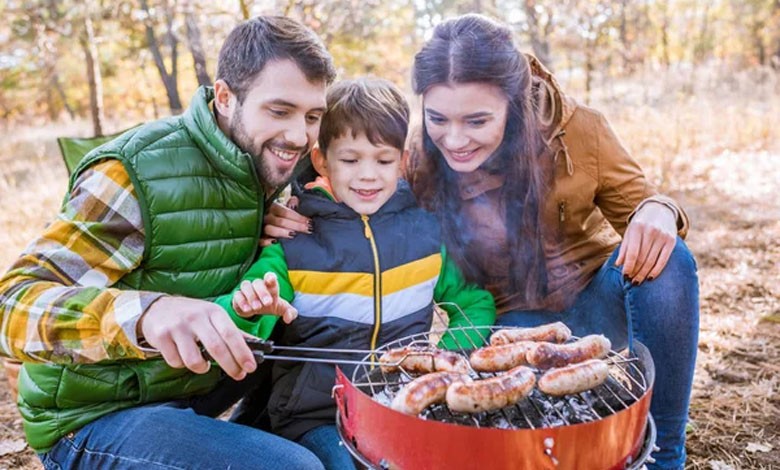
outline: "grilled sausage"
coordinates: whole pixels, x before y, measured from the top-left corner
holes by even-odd
[[[611,346],[609,339],[602,335],[590,335],[571,343],[561,345],[549,343],[539,343],[527,353],[528,363],[540,369],[547,369],[555,367],[562,367],[571,364],[582,362],[589,359],[603,358],[609,353]]]
[[[409,346],[402,348],[389,350],[382,355],[379,360],[382,371],[386,373],[395,371],[402,367],[407,373],[428,373],[440,371],[445,371],[465,373],[469,373],[469,367],[467,359],[460,354],[431,347],[417,347]]]
[[[548,371],[538,380],[538,389],[549,395],[556,396],[560,396],[578,393],[595,387],[602,384],[607,379],[609,372],[607,364],[603,361],[599,359],[592,359],[580,363],[574,364],[561,368],[555,368]]]
[[[472,367],[475,371],[490,372],[505,371],[517,366],[528,364],[526,357],[527,351],[534,347],[536,343],[528,341],[521,341],[495,346],[484,347],[476,350],[472,353],[469,360]]]
[[[446,402],[451,411],[473,413],[495,410],[512,405],[528,395],[532,390],[536,380],[534,373],[531,369],[525,366],[519,366],[498,376],[487,379],[469,382],[455,382],[448,389],[446,393]]]
[[[468,375],[454,372],[436,372],[421,376],[413,380],[404,386],[395,397],[392,402],[391,407],[397,411],[410,415],[417,415],[429,406],[435,403],[441,403],[445,401],[446,392],[449,386],[454,382],[469,382],[472,380]]]
[[[563,343],[571,337],[571,332],[569,328],[561,322],[556,322],[532,328],[516,328],[502,329],[496,332],[490,337],[490,345],[501,345],[519,341],[538,341],[559,343]]]

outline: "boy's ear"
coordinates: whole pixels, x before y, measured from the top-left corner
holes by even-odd
[[[322,152],[319,146],[315,146],[312,150],[311,157],[311,161],[314,168],[320,176],[328,177],[327,162],[326,156],[324,152]]]
[[[235,96],[232,91],[224,80],[220,79],[214,83],[214,92],[215,96],[214,101],[214,105],[219,114],[228,118],[232,115],[232,110],[235,105]]]

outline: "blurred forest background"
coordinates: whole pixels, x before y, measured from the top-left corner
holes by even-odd
[[[55,137],[111,134],[135,124],[183,111],[196,88],[213,81],[218,50],[228,31],[241,20],[260,14],[284,14],[298,19],[319,33],[331,52],[342,78],[370,74],[389,78],[408,92],[413,55],[441,19],[468,12],[479,12],[511,24],[520,48],[538,56],[555,74],[567,93],[605,113],[626,145],[661,189],[682,201],[694,224],[687,241],[697,256],[701,286],[702,327],[689,434],[690,469],[780,468],[780,287],[780,199],[780,4],[780,0],[351,0],[260,1],[150,0],[115,1],[81,0],[0,1],[0,272],[4,272],[27,244],[55,214],[67,185],[67,174],[59,155]],[[12,395],[0,380],[0,469],[41,467],[24,442]]]

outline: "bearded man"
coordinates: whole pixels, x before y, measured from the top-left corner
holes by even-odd
[[[283,17],[258,17],[236,26],[220,50],[215,86],[199,88],[185,114],[141,125],[87,154],[71,176],[68,194],[56,219],[25,251],[0,281],[0,353],[25,361],[19,380],[19,407],[29,445],[38,452],[45,468],[322,468],[318,460],[302,447],[259,430],[209,417],[220,411],[203,403],[224,384],[242,380],[258,366],[243,337],[224,310],[205,299],[227,292],[236,285],[257,254],[266,198],[290,178],[297,163],[312,149],[326,105],[325,91],[336,75],[330,56],[316,34],[294,21]],[[218,366],[213,368],[203,349]]]

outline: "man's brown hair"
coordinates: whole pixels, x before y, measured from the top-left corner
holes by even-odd
[[[223,79],[241,104],[253,83],[269,61],[288,59],[294,61],[311,83],[321,82],[329,85],[335,79],[336,73],[331,56],[320,39],[313,31],[294,20],[283,16],[259,16],[241,23],[233,29],[224,42],[219,54],[216,79]]]
[[[319,143],[320,150],[325,153],[331,141],[350,132],[353,138],[363,133],[373,145],[386,144],[403,151],[407,133],[410,113],[408,104],[403,94],[394,84],[384,79],[372,78],[361,78],[341,81],[331,87],[327,95],[327,111],[320,126]]]

